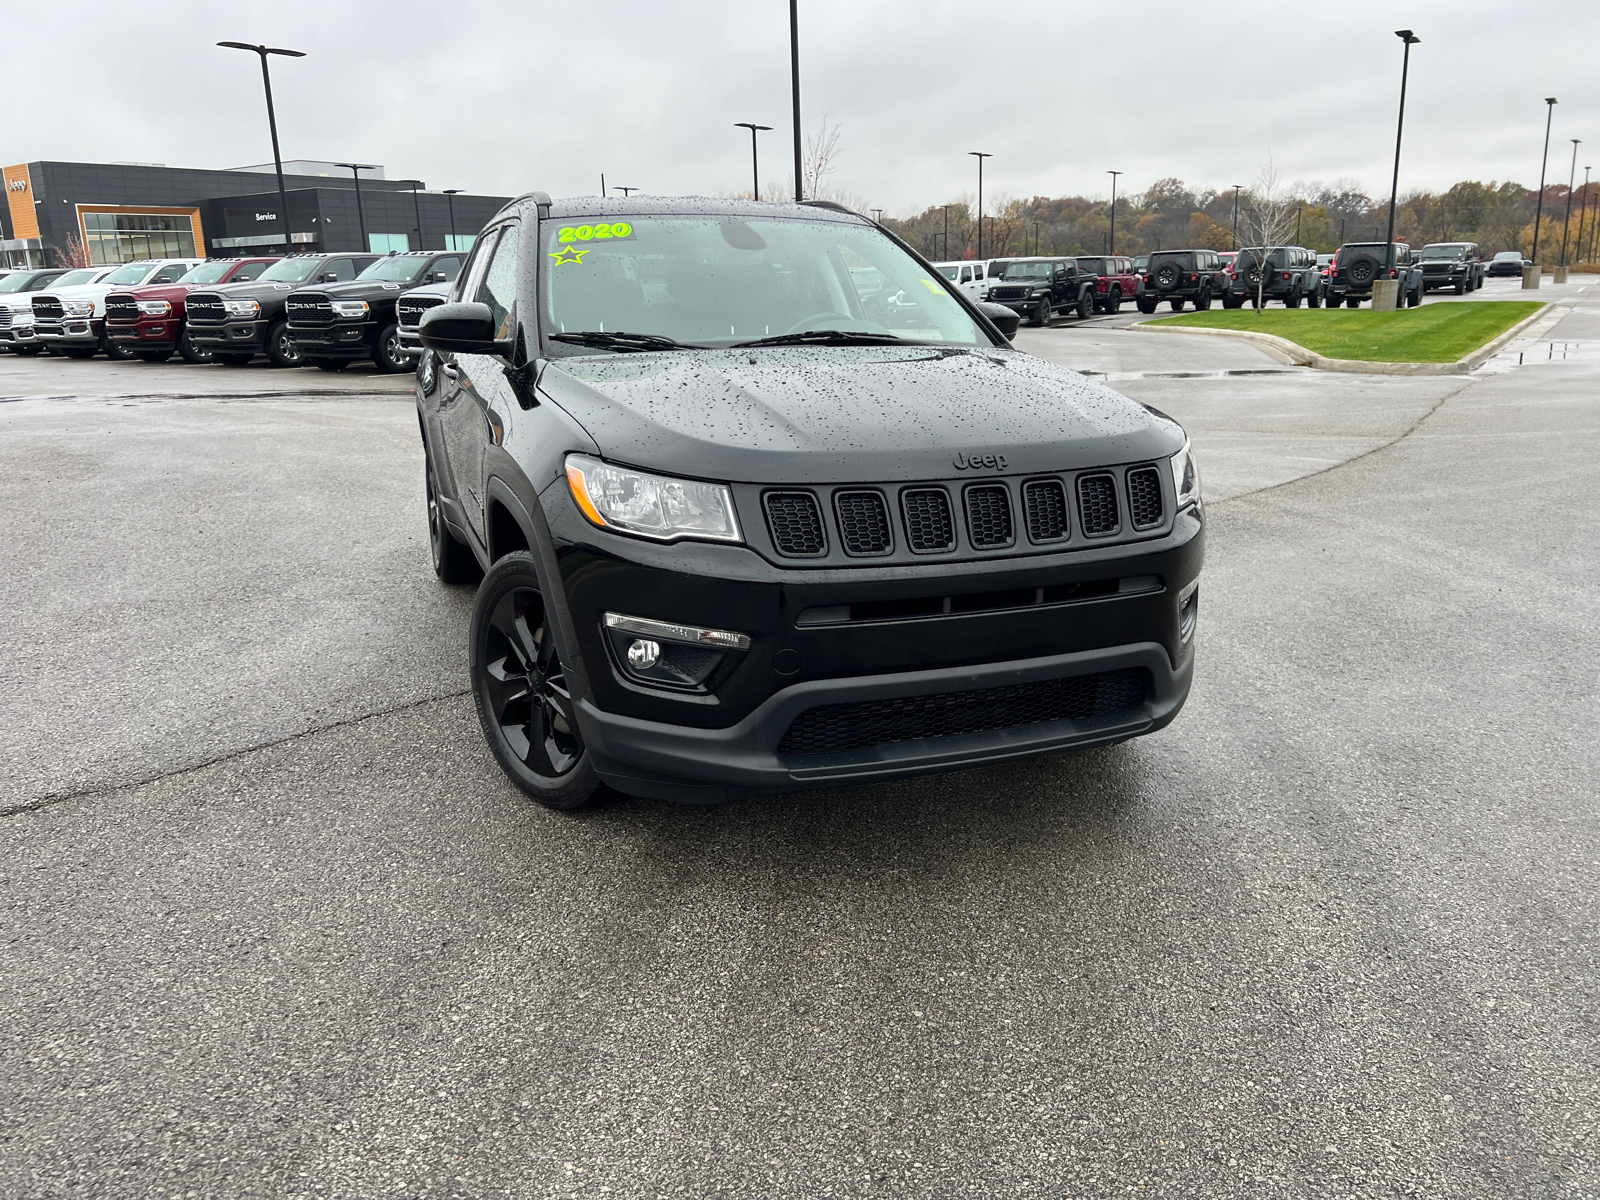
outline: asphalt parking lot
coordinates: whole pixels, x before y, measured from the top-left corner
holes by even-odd
[[[0,358],[0,493],[10,562],[0,581],[9,630],[0,695],[0,892],[7,898],[0,990],[0,1194],[22,1197],[689,1197],[814,1196],[1585,1197],[1600,1195],[1600,828],[1595,814],[1600,460],[1600,300],[1584,280],[1555,291],[1561,323],[1466,378],[1327,375],[1281,365],[1242,342],[1129,331],[1136,314],[1022,332],[1018,343],[1171,413],[1189,427],[1204,473],[1210,527],[1195,688],[1184,714],[1162,733],[1110,748],[864,789],[783,796],[704,810],[623,798],[572,818],[532,807],[497,772],[464,692],[468,590],[438,585],[428,566],[414,405],[394,377]]]

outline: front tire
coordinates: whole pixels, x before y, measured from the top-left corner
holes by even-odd
[[[1117,315],[1120,311],[1122,303],[1122,294],[1119,288],[1113,288],[1109,298],[1104,308],[1104,312],[1108,315]]]
[[[396,374],[406,372],[412,368],[411,360],[402,350],[397,323],[390,323],[380,330],[373,352],[373,360],[379,370],[385,373]],[[1044,322],[1048,325],[1048,316]]]
[[[469,666],[475,704],[486,740],[505,774],[529,797],[550,809],[572,811],[593,800],[602,789],[576,722],[574,701],[558,654],[532,554],[519,550],[500,559],[477,590],[471,622]]]
[[[273,324],[266,333],[265,343],[266,355],[274,366],[282,368],[300,367],[303,363],[304,359],[290,335],[286,321],[280,321]]]
[[[1048,327],[1051,319],[1051,305],[1048,298],[1043,298],[1038,301],[1029,324],[1039,327]]]
[[[202,350],[195,346],[186,330],[180,339],[178,351],[184,361],[192,365],[202,365],[211,363],[215,361],[215,353],[210,350]]]
[[[100,341],[99,349],[109,359],[116,361],[130,361],[134,359],[135,353],[121,345],[107,333],[103,332]]]

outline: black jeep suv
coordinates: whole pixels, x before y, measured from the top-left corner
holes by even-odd
[[[1398,307],[1415,307],[1421,303],[1424,289],[1423,274],[1407,243],[1357,243],[1341,245],[1330,265],[1326,286],[1326,297],[1329,307],[1337,307],[1342,302],[1349,308],[1357,308],[1362,300],[1371,298],[1375,281],[1386,278],[1399,281]]]
[[[1030,325],[1045,326],[1057,314],[1074,313],[1083,320],[1095,312],[1097,276],[1081,269],[1074,258],[1028,257],[993,261],[989,266],[988,302],[1002,305],[1029,319]]]
[[[327,371],[342,371],[351,361],[370,357],[380,371],[396,373],[412,369],[414,358],[402,345],[395,304],[402,293],[426,284],[453,283],[460,271],[464,253],[453,251],[392,252],[369,265],[350,283],[298,289],[287,298],[288,333],[298,351],[310,364]]]
[[[890,232],[835,205],[637,197],[556,201],[537,191],[513,201],[488,223],[448,301],[423,315],[418,333],[439,369],[417,374],[432,563],[442,580],[479,582],[469,630],[469,677],[485,736],[507,775],[537,801],[562,810],[587,802],[604,783],[628,793],[693,802],[874,781],[1119,741],[1160,728],[1175,717],[1190,687],[1204,531],[1198,477],[1183,430],[1173,421],[1067,369],[1010,348],[998,322],[1007,310],[977,305]]]
[[[185,301],[187,336],[198,351],[213,353],[217,362],[236,366],[248,364],[256,354],[265,354],[277,366],[289,367],[302,365],[301,355],[289,337],[285,315],[285,300],[297,286],[310,282],[327,283],[353,280],[360,271],[378,258],[375,254],[298,254],[278,260],[252,282],[228,284],[190,292]]]
[[[1187,301],[1192,301],[1196,309],[1208,309],[1214,297],[1220,297],[1227,287],[1227,273],[1217,252],[1203,249],[1156,252],[1150,255],[1146,270],[1145,293],[1136,300],[1140,312],[1147,314],[1154,313],[1159,302],[1168,301],[1173,311],[1180,311]]]
[[[1450,288],[1459,296],[1482,286],[1487,274],[1479,244],[1469,242],[1431,243],[1424,246],[1416,254],[1421,267],[1424,290]]]
[[[1261,308],[1270,300],[1279,300],[1288,308],[1298,308],[1304,300],[1310,308],[1320,307],[1323,299],[1322,278],[1315,252],[1299,246],[1249,247],[1241,249],[1228,273],[1227,289],[1222,296],[1223,308],[1238,308],[1247,302]]]

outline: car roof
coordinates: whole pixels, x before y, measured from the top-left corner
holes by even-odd
[[[838,206],[825,206],[820,203],[765,202],[697,196],[652,196],[634,195],[623,198],[591,196],[566,197],[552,200],[542,193],[532,192],[513,200],[500,213],[516,211],[530,204],[549,203],[551,219],[566,219],[580,217],[653,216],[758,217],[770,219],[787,219],[845,221],[872,227],[870,219]]]

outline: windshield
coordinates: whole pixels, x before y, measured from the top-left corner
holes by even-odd
[[[1521,261],[1522,257],[1521,252],[1515,251],[1498,252],[1494,257],[1496,261]]]
[[[1425,246],[1419,251],[1420,257],[1427,259],[1439,259],[1460,260],[1464,258],[1466,252],[1465,247],[1457,245],[1438,244]]]
[[[306,258],[304,259],[282,259],[272,265],[257,278],[257,282],[279,282],[292,283],[305,281],[324,261],[319,258]]]
[[[221,262],[204,263],[194,268],[180,278],[178,283],[208,284],[217,282],[223,278],[234,265],[233,261],[219,261]]]
[[[113,285],[124,285],[140,283],[151,272],[153,264],[149,262],[134,262],[126,265],[106,276],[101,282]]]
[[[394,282],[407,282],[417,276],[426,264],[426,260],[414,258],[390,258],[386,257],[375,262],[359,273],[356,278],[363,280],[372,280]]]
[[[652,217],[616,222],[544,221],[542,227],[544,325],[550,333],[606,332],[656,335],[687,344],[720,345],[814,331],[835,331],[895,340],[988,344],[986,337],[937,274],[933,276],[877,228],[840,222],[760,218]],[[593,353],[557,342],[553,353]]]
[[[24,290],[36,276],[31,272],[20,272],[11,275],[0,282],[0,293],[8,293]]]
[[[960,268],[956,266],[940,266],[936,268],[946,279],[953,280],[957,280]]]
[[[72,270],[52,281],[51,286],[56,287],[64,287],[88,283],[94,280],[98,272],[98,268]]]
[[[1053,271],[1055,264],[1051,262],[1023,261],[1009,261],[995,264],[991,271],[991,277],[999,276],[1008,279],[1035,278],[1049,278]]]

